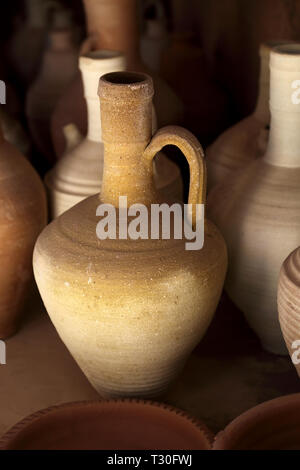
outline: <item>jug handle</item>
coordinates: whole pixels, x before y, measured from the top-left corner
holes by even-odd
[[[188,202],[191,208],[190,215],[193,228],[196,226],[197,211],[194,204],[205,204],[206,194],[206,167],[204,159],[204,152],[202,147],[197,138],[190,132],[184,128],[179,126],[165,126],[155,133],[142,155],[142,159],[149,173],[153,173],[153,166],[152,161],[156,154],[166,145],[174,145],[180,149],[188,162],[190,171],[190,178]]]

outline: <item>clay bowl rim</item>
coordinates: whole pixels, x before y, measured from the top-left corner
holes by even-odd
[[[268,422],[269,418],[275,410],[279,408],[282,414],[287,409],[293,409],[297,404],[300,409],[300,392],[298,393],[290,394],[274,398],[261,403],[247,410],[238,416],[233,420],[222,430],[215,435],[212,450],[236,450],[235,445],[235,441],[239,442],[240,438],[246,435],[249,430],[248,434],[252,434],[256,424]],[[234,446],[231,445],[233,440]]]
[[[19,421],[7,430],[0,438],[0,451],[7,450],[10,443],[32,424],[41,418],[54,412],[70,408],[76,408],[79,406],[89,407],[90,406],[105,406],[107,404],[130,404],[143,406],[146,405],[162,409],[163,411],[183,418],[188,425],[197,429],[207,444],[208,450],[212,450],[214,439],[214,435],[210,429],[199,419],[191,415],[187,412],[176,407],[165,403],[152,400],[133,398],[119,398],[115,399],[82,400],[54,405],[44,408],[30,414]]]

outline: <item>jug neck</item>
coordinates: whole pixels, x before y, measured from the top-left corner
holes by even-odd
[[[88,53],[79,58],[79,67],[81,71],[85,97],[87,105],[88,127],[87,138],[92,141],[97,142],[102,142],[102,131],[99,104],[98,89],[99,79],[102,75],[116,71],[123,71],[126,67],[126,62],[124,54],[114,51],[101,50]]]
[[[300,60],[300,44],[295,43],[278,46],[271,52],[270,65],[270,102],[271,122],[269,142],[265,156],[263,157],[264,161],[273,165],[293,168],[300,167]]]
[[[119,207],[120,196],[126,196],[128,206],[136,203],[150,205],[153,200],[154,191],[152,173],[150,174],[144,165],[141,157],[144,150],[150,141],[152,133],[152,107],[153,87],[152,80],[148,75],[126,72],[119,72],[100,77],[99,88],[102,128],[102,136],[104,144],[104,166],[100,201]]]
[[[139,59],[139,36],[138,23],[137,0],[83,0],[86,14],[87,24],[87,28],[89,35],[96,35],[99,48],[109,50],[116,50],[124,53],[129,63],[133,63]]]

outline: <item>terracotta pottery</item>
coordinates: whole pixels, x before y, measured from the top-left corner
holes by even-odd
[[[159,126],[175,122],[180,122],[183,114],[182,103],[166,82],[152,72],[148,71],[146,66],[142,63],[139,53],[139,36],[137,16],[138,0],[83,0],[86,15],[87,27],[89,37],[82,50],[83,55],[88,52],[102,49],[118,51],[124,53],[127,63],[127,69],[149,73],[153,76],[156,91],[154,101]],[[52,139],[57,157],[61,157],[64,151],[64,141],[62,133],[63,127],[72,121],[84,136],[87,130],[87,114],[81,78],[79,73],[72,85],[58,102],[53,115],[51,125]]]
[[[161,403],[148,401],[123,399],[97,402],[75,402],[52,407],[35,413],[17,424],[0,439],[0,450],[134,450],[180,449],[209,450],[212,444],[212,434],[200,421],[196,420],[180,410]]]
[[[72,42],[72,33],[70,29],[62,30],[58,29],[50,32],[49,37],[49,45],[44,55],[41,69],[38,76],[28,91],[26,102],[26,112],[32,137],[37,148],[49,161],[53,160],[53,153],[50,134],[50,118],[55,105],[62,92],[71,81],[75,74],[77,69],[77,52]]]
[[[284,262],[281,269],[278,288],[278,296],[277,298],[280,324],[287,348],[289,352],[298,374],[300,377],[300,247],[299,247],[291,253]]]
[[[18,326],[26,294],[32,278],[32,255],[34,244],[38,235],[46,223],[46,199],[43,186],[39,178],[27,160],[20,154],[18,150],[5,140],[0,134],[0,196],[1,202],[0,217],[1,221],[0,236],[0,262],[1,266],[0,287],[0,339],[4,339],[14,334]]]
[[[230,423],[224,430],[217,434],[212,450],[300,450],[300,393],[277,398],[263,403],[245,412]]]
[[[265,155],[249,164],[243,169],[228,177],[225,182],[218,185],[211,191],[209,198],[209,214],[224,235],[229,251],[229,269],[226,286],[229,296],[244,313],[249,324],[258,335],[264,348],[274,353],[287,354],[281,332],[277,312],[277,284],[281,264],[294,247],[300,245],[300,135],[298,131],[300,124],[300,105],[292,103],[292,98],[297,90],[293,88],[300,75],[300,44],[289,44],[276,47],[271,53],[270,66],[271,70],[270,93],[271,126],[269,142]]]
[[[180,148],[190,164],[191,179],[189,200],[191,204],[205,202],[205,171],[202,148],[196,138],[182,127],[168,126],[162,129],[151,139],[152,103],[153,87],[151,78],[144,74],[121,72],[101,76],[99,87],[103,142],[105,151],[101,194],[87,198],[52,222],[39,237],[34,251],[34,270],[37,283],[46,308],[60,336],[89,380],[99,393],[105,396],[154,396],[163,392],[171,381],[178,375],[188,356],[204,334],[214,314],[221,292],[226,270],[227,258],[225,243],[212,223],[206,219],[204,248],[196,250],[185,250],[186,239],[176,239],[171,230],[170,239],[158,238],[123,239],[120,232],[120,238],[100,240],[96,235],[96,227],[99,220],[95,213],[100,203],[110,204],[119,211],[119,196],[127,196],[128,207],[135,203],[143,204],[150,210],[151,204],[165,200],[153,184],[153,158],[165,145],[174,144]]]
[[[79,64],[82,75],[88,112],[88,133],[86,138],[81,140],[78,146],[74,145],[80,138],[80,134],[74,125],[66,128],[67,138],[67,149],[71,148],[47,175],[45,179],[49,194],[51,218],[55,218],[85,198],[100,192],[104,161],[104,146],[102,140],[102,135],[99,102],[97,91],[99,78],[106,73],[125,70],[126,66],[125,57],[118,52],[110,51],[95,51],[80,57]],[[181,200],[183,190],[179,170],[175,164],[160,153],[156,162],[157,187],[164,190],[169,197]]]
[[[253,113],[239,122],[219,136],[215,142],[208,147],[206,154],[206,161],[208,172],[208,190],[241,168],[245,167],[249,163],[264,154],[267,145],[269,133],[270,114],[269,109],[269,93],[270,81],[269,64],[271,48],[279,44],[277,43],[269,43],[260,45],[260,65],[259,94],[255,109]]]

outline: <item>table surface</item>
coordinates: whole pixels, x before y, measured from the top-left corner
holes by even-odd
[[[213,432],[217,432],[242,412],[266,400],[290,393],[298,392],[300,382],[289,357],[277,356],[263,351],[256,337],[248,327],[242,316],[225,295],[223,295],[214,319],[206,335],[190,357],[183,372],[169,390],[163,401],[180,408],[201,419]],[[17,334],[6,341],[7,354],[6,365],[0,365],[0,436],[20,419],[38,410],[56,404],[80,400],[98,400],[99,396],[89,383],[59,338],[45,311],[36,290],[31,296],[25,310],[25,318],[21,329]]]

